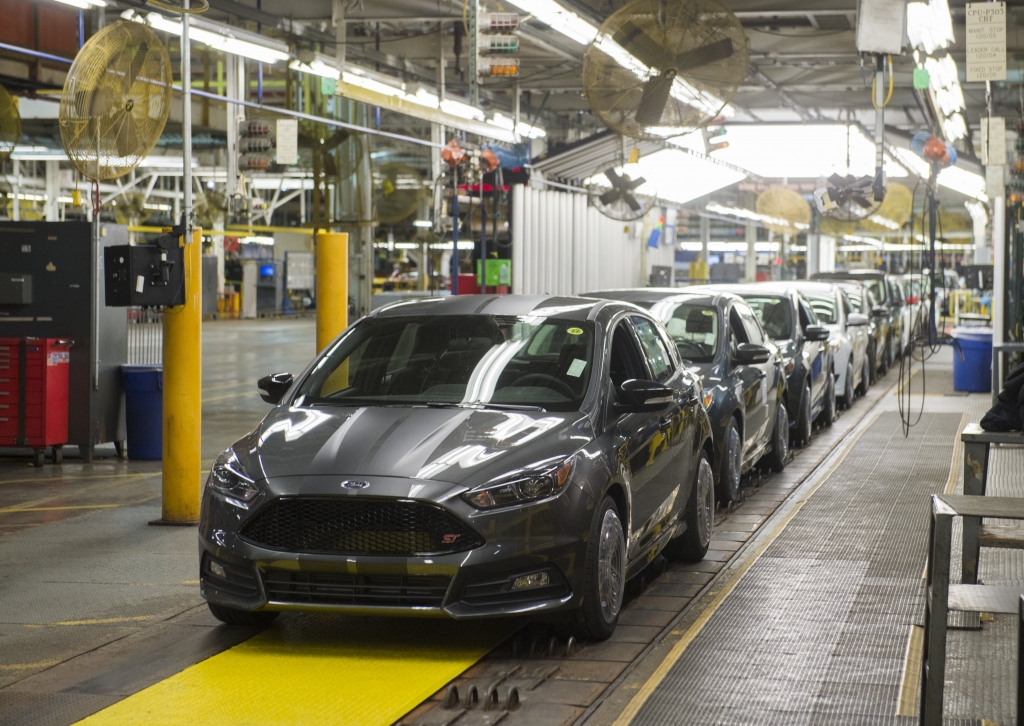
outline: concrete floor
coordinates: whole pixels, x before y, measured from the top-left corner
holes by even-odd
[[[462,670],[518,628],[517,622],[481,629],[432,624],[425,629],[403,621],[287,615],[266,633],[218,625],[198,595],[195,529],[146,526],[159,514],[159,462],[121,462],[110,451],[87,466],[71,454],[61,466],[32,467],[25,458],[0,459],[0,724],[70,724],[155,684],[170,683],[185,669],[241,643],[287,640],[291,654],[309,654],[289,675],[331,706],[310,712],[213,719],[218,723],[392,723],[430,694],[413,695],[384,721],[342,716],[354,698],[342,686],[358,683],[353,674],[383,665],[387,678],[401,649],[417,643],[447,643],[453,659],[426,658],[413,672],[436,672],[442,684],[453,678],[461,687],[517,684],[524,704],[503,720],[510,724],[624,724],[621,713],[661,668],[663,678],[638,710],[638,723],[911,723],[896,712],[909,706],[900,682],[917,679],[904,658],[920,598],[914,589],[924,563],[920,498],[963,481],[952,439],[964,421],[977,421],[989,403],[986,395],[950,395],[950,351],[944,351],[928,368],[924,416],[905,441],[900,431],[893,373],[793,460],[785,472],[755,490],[735,512],[720,513],[712,552],[702,564],[671,567],[643,585],[633,584],[619,630],[610,642],[585,647],[568,657],[546,657],[547,642],[528,627],[460,676]],[[212,322],[204,325],[203,466],[260,420],[268,408],[255,393],[255,379],[269,372],[302,370],[315,352],[313,320]],[[999,616],[981,631],[951,631],[946,710],[949,716],[1012,725],[1013,617]],[[1024,496],[1024,450],[1000,450],[993,455],[992,494]],[[1024,552],[985,551],[981,578],[990,583],[1024,583]],[[438,708],[444,688],[401,720],[403,724],[443,724],[457,715]],[[202,722],[198,704],[151,722]],[[270,665],[260,681],[260,695],[285,678],[285,671]],[[458,724],[491,723],[497,715],[471,709]],[[690,642],[671,664],[664,659],[686,637]],[[102,717],[96,723],[135,723],[139,719]]]

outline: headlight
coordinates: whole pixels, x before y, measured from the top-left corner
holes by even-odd
[[[571,458],[556,469],[541,473],[524,475],[486,484],[462,494],[463,499],[471,505],[479,509],[491,509],[518,505],[550,497],[561,491],[569,480],[575,459]]]
[[[212,469],[206,485],[211,493],[233,505],[244,509],[248,509],[248,504],[259,494],[259,490],[252,479],[245,472],[233,450],[230,449],[219,456]]]

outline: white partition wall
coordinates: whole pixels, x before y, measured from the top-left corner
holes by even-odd
[[[641,286],[643,282],[640,235],[632,233],[632,224],[610,219],[587,205],[586,194],[535,189],[515,184],[512,189],[512,292],[518,294],[575,294],[603,288]],[[659,255],[668,258],[674,251],[668,249]]]

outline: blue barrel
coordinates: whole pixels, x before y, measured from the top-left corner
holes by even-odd
[[[958,341],[963,360],[955,349],[953,356],[953,387],[955,391],[991,392],[993,332],[991,328],[977,327],[978,328],[958,327],[951,332],[952,337]]]
[[[160,460],[162,456],[162,365],[123,365],[121,369],[122,373],[122,385],[126,395],[127,452],[129,460]]]

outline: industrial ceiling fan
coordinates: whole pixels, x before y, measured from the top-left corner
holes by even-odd
[[[618,132],[637,139],[656,139],[680,135],[704,126],[720,115],[746,75],[749,52],[745,31],[735,15],[715,0],[633,0],[605,20],[585,54],[583,70],[584,92],[593,111],[604,123]]]
[[[642,197],[638,197],[634,192],[647,181],[642,177],[633,180],[627,173],[618,174],[613,167],[602,172],[612,188],[592,183],[588,187],[588,194],[591,204],[607,217],[620,221],[631,221],[642,218],[647,210],[647,202]]]

